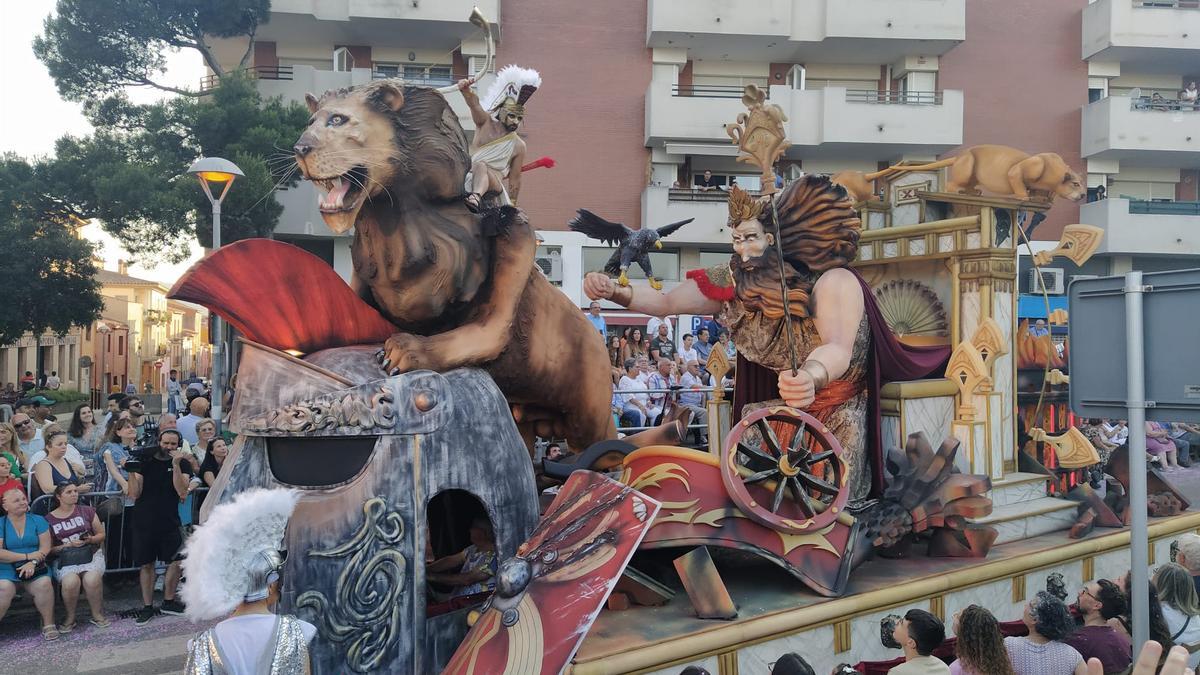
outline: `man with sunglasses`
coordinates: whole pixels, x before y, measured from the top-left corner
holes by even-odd
[[[1077,600],[1077,606],[1083,619],[1083,626],[1062,641],[1073,647],[1087,660],[1093,657],[1099,659],[1106,673],[1120,673],[1128,668],[1132,660],[1130,638],[1107,624],[1107,620],[1124,614],[1127,610],[1127,601],[1124,593],[1118,585],[1106,578],[1089,582],[1080,590]]]
[[[41,429],[34,425],[32,418],[26,412],[15,412],[11,421],[16,430],[19,444],[26,457],[30,457],[44,449],[44,442]]]

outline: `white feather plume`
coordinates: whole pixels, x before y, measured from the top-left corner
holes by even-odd
[[[510,64],[499,70],[496,74],[495,79],[482,100],[486,102],[484,110],[492,111],[508,97],[516,99],[523,86],[531,86],[536,89],[540,87],[541,83],[540,75],[536,70],[525,68]]]
[[[288,521],[300,496],[297,490],[256,488],[238,494],[231,501],[215,506],[206,521],[189,537],[184,550],[183,571],[186,581],[181,592],[186,608],[186,614],[193,622],[226,616],[235,609],[250,590],[248,568],[250,561],[264,550],[280,550]]]

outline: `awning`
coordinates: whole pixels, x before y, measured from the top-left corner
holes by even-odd
[[[1023,294],[1018,297],[1017,315],[1018,319],[1037,318],[1047,319],[1046,304],[1045,298],[1039,294]],[[1067,312],[1068,306],[1068,296],[1052,295],[1048,297],[1050,311],[1061,309]]]

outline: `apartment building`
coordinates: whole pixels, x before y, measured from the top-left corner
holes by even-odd
[[[1175,99],[1197,65],[1198,13],[1192,0],[1074,0],[998,3],[985,0],[615,0],[587,3],[535,0],[381,2],[370,0],[275,0],[271,21],[256,34],[252,65],[263,93],[298,100],[312,92],[398,75],[415,82],[441,86],[479,69],[485,51],[481,32],[466,19],[476,4],[494,23],[499,65],[515,63],[540,70],[544,85],[530,102],[523,132],[532,157],[553,156],[558,166],[524,176],[521,204],[545,238],[537,263],[578,303],[581,274],[602,267],[612,249],[563,230],[576,209],[585,208],[634,227],[697,219],[667,240],[651,262],[670,287],[689,269],[723,262],[730,253],[723,193],[693,190],[706,169],[722,184],[758,190],[758,172],[736,160],[725,126],[743,109],[740,94],[745,84],[757,84],[787,113],[790,147],[781,165],[788,176],[853,169],[868,172],[897,161],[934,159],[971,144],[1002,143],[1034,152],[1056,152],[1114,198],[1099,206],[1059,202],[1033,237],[1053,241],[1066,223],[1085,222],[1136,232],[1139,217],[1163,216],[1182,229],[1196,215],[1139,211],[1190,208],[1180,203],[1196,199],[1196,153],[1185,149],[1200,141],[1191,111],[1140,106],[1128,98],[1134,88]],[[285,209],[275,236],[315,252],[348,278],[349,236],[333,237],[320,218],[314,188],[305,184],[278,193]],[[1106,238],[1105,259],[1157,261],[1166,249],[1131,250],[1118,231]],[[244,39],[217,42],[220,60],[233,66],[247,47]],[[474,128],[460,96],[447,96],[468,134]],[[1182,235],[1176,249],[1196,246]]]

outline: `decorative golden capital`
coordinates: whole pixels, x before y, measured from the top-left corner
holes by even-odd
[[[1065,227],[1061,236],[1058,246],[1053,250],[1039,252],[1034,255],[1034,263],[1039,266],[1046,266],[1056,257],[1065,257],[1071,260],[1078,266],[1082,266],[1097,250],[1104,236],[1104,230],[1095,226],[1083,224],[1070,224]]]
[[[946,377],[952,381],[958,389],[958,406],[956,412],[956,421],[974,421],[976,413],[973,396],[982,386],[990,390],[991,380],[987,366],[975,345],[968,341],[961,341],[953,351],[946,370]]]
[[[739,150],[738,161],[758,166],[761,171],[761,193],[772,194],[776,191],[774,165],[790,145],[786,138],[784,123],[788,120],[780,106],[766,102],[767,92],[751,83],[745,87],[742,101],[748,111],[737,115],[736,122],[725,126],[726,132]]]
[[[1008,352],[1008,347],[999,324],[993,318],[989,317],[981,321],[971,339],[972,345],[976,348],[984,363],[989,381],[981,385],[980,391],[985,393],[991,391],[992,386],[993,366],[998,357]]]
[[[709,373],[712,378],[713,387],[712,398],[714,400],[719,401],[724,399],[724,390],[721,384],[722,380],[725,375],[731,368],[727,356],[723,347],[719,344],[713,347],[704,367]]]

